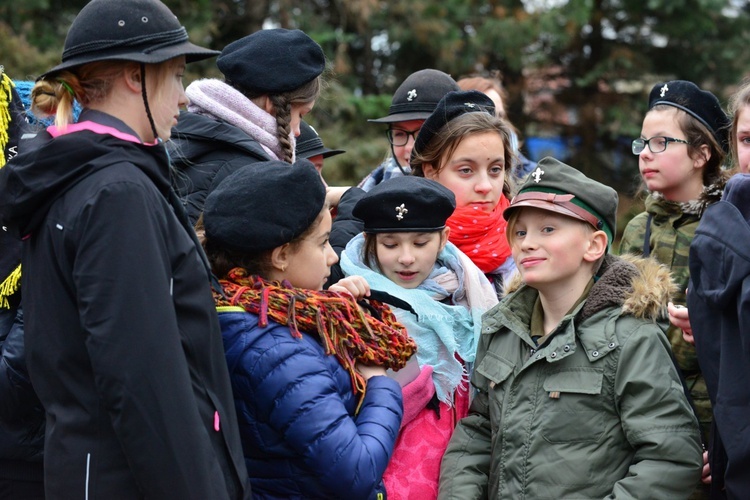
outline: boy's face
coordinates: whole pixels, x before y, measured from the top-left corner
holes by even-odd
[[[524,282],[528,285],[541,291],[563,290],[572,283],[590,279],[592,275],[591,266],[585,264],[592,261],[591,251],[594,231],[588,228],[586,223],[570,217],[534,207],[519,208],[518,218],[509,239],[511,244],[512,255]]]
[[[401,287],[409,289],[417,288],[430,274],[440,252],[446,244],[449,229],[445,228],[440,231],[425,233],[408,232],[382,233],[376,235],[376,255],[380,267],[386,277]]]

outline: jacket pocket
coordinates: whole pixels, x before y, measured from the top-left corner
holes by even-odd
[[[489,391],[506,380],[514,371],[515,365],[509,361],[497,355],[492,352],[488,351],[480,363],[475,368],[476,380],[475,385],[482,390]]]
[[[541,430],[543,438],[550,443],[598,442],[604,435],[606,428],[606,413],[602,396],[603,373],[599,368],[580,367],[554,372],[547,376],[543,384],[543,389],[546,395],[541,416],[542,422]]]

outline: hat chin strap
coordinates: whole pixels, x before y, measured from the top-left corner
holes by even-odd
[[[402,173],[404,175],[408,175],[408,174],[405,169],[401,166],[397,156],[396,156],[394,147],[391,143],[390,145],[392,156],[397,166]]]
[[[154,141],[159,141],[160,139],[157,132],[148,101],[146,86],[146,70],[145,63],[140,63],[141,75],[141,83],[142,89],[141,93],[147,117],[149,121],[150,126],[154,136]]]

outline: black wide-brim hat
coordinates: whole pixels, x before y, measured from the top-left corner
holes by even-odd
[[[300,135],[296,141],[295,153],[298,158],[304,158],[308,159],[315,156],[321,155],[326,158],[340,154],[345,153],[345,150],[335,149],[330,149],[325,147],[321,139],[314,128],[304,121],[300,121]]]
[[[407,77],[394,93],[388,115],[381,118],[367,120],[376,123],[391,123],[415,120],[425,120],[435,109],[438,103],[448,92],[461,90],[459,86],[451,76],[441,71],[433,69],[424,69],[416,72]]]
[[[189,41],[187,32],[167,6],[158,0],[92,0],[79,13],[69,29],[65,40],[61,63],[39,77],[40,80],[51,74],[93,62],[108,60],[118,60],[152,64],[160,63],[179,56],[185,56],[188,63],[216,56],[220,52],[197,46]]]

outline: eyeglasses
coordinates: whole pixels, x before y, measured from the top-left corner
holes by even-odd
[[[689,144],[689,142],[685,140],[662,136],[656,136],[647,140],[640,138],[632,140],[632,154],[639,155],[647,146],[652,153],[660,153],[666,150],[668,144],[672,142],[676,143]]]
[[[411,132],[399,129],[391,129],[389,128],[386,132],[389,141],[391,145],[398,147],[405,146],[408,142],[410,136],[415,140],[420,130],[415,130]]]

